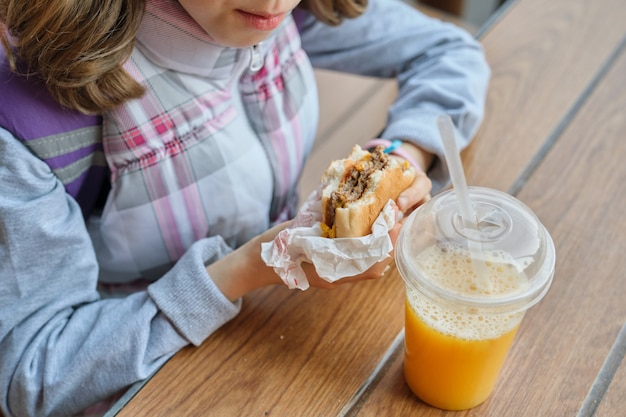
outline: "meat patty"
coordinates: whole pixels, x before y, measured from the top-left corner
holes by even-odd
[[[335,212],[336,208],[340,208],[351,202],[359,199],[366,190],[369,177],[373,172],[384,169],[388,162],[388,155],[384,153],[384,146],[378,146],[370,152],[370,157],[359,161],[349,168],[344,179],[336,191],[331,194],[327,208],[328,212],[326,217],[328,226],[331,228],[335,220]]]

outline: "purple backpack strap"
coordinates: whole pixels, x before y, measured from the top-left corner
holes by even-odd
[[[11,72],[6,56],[0,47],[0,126],[9,131],[20,140],[37,156],[49,165],[51,169],[64,185],[67,192],[78,201],[85,217],[91,212],[99,196],[108,187],[109,173],[104,156],[102,144],[102,118],[98,115],[87,115],[63,107],[51,97],[42,81],[36,77],[19,76]]]

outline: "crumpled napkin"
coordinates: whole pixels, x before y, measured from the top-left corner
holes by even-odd
[[[262,258],[267,265],[273,268],[289,288],[306,290],[310,285],[300,264],[304,261],[311,262],[320,277],[331,283],[346,277],[353,276],[365,271],[378,262],[388,257],[393,247],[388,231],[395,225],[395,212],[393,208],[393,201],[389,200],[372,226],[372,233],[366,236],[357,238],[337,238],[333,239],[322,237],[321,220],[321,187],[311,193],[300,209],[290,227],[281,231],[272,242],[262,243]]]

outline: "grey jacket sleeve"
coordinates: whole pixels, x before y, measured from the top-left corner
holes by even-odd
[[[5,416],[70,415],[150,375],[178,350],[189,343],[198,344],[239,311],[240,303],[230,303],[213,284],[203,265],[224,256],[230,249],[220,239],[207,239],[197,242],[169,272],[146,290],[121,299],[100,299],[96,289],[98,267],[79,207],[44,163],[34,156],[6,130],[0,130],[0,407]]]
[[[329,69],[376,77],[396,78],[399,86],[399,96],[388,112],[387,128],[381,134],[382,138],[410,140],[439,157],[428,174],[433,181],[433,193],[450,183],[443,155],[443,149],[436,124],[436,117],[443,112],[449,114],[455,124],[460,150],[468,145],[482,120],[490,72],[481,45],[469,34],[459,27],[426,16],[399,0],[370,0],[366,13],[355,19],[348,19],[336,27],[330,27],[315,20],[308,14],[297,12],[296,16],[304,47],[314,67]]]

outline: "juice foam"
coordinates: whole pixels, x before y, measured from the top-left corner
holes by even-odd
[[[443,243],[428,248],[420,253],[415,261],[421,271],[429,277],[437,286],[453,293],[477,299],[492,298],[496,299],[500,296],[513,294],[524,288],[528,281],[525,275],[516,267],[514,262],[506,252],[494,251],[482,254],[481,262],[485,263],[489,287],[481,287],[478,282],[471,257],[468,250]],[[419,317],[426,325],[444,334],[468,340],[476,340],[493,339],[509,331],[517,326],[523,317],[523,313],[493,315],[477,308],[464,311],[454,311],[432,301],[410,286],[407,290],[408,302]]]

